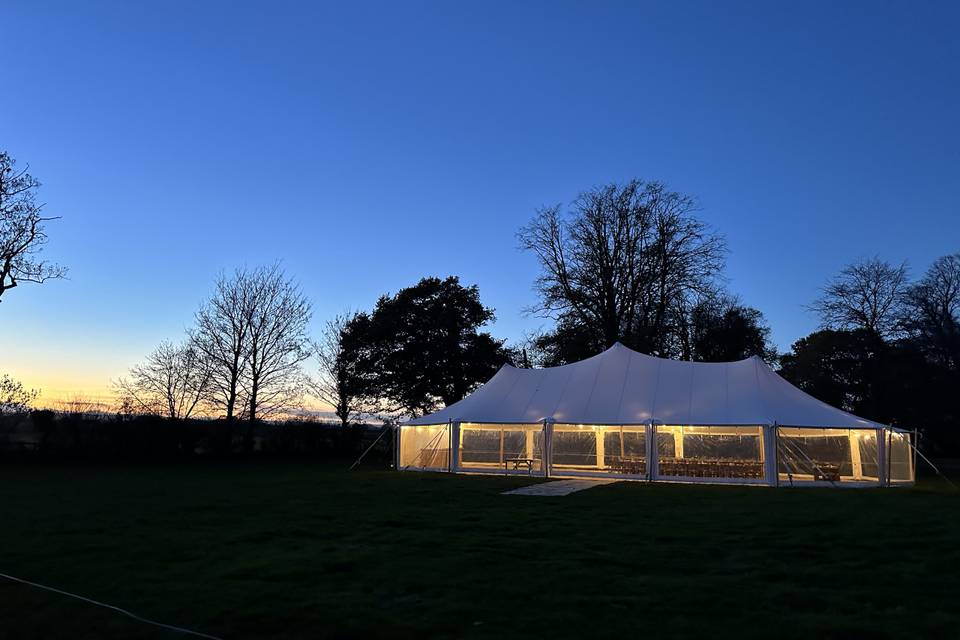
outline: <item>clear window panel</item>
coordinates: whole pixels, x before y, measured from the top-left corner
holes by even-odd
[[[486,471],[526,472],[530,473],[543,471],[543,428],[541,424],[531,424],[523,425],[463,423],[460,427],[460,435],[458,468],[465,470]]]
[[[601,467],[598,463],[598,433],[595,427],[566,427],[554,426],[552,442],[552,463],[554,469],[582,470],[597,469]]]
[[[399,464],[401,469],[412,468],[439,470],[449,469],[449,448],[450,442],[448,425],[437,425],[433,426],[405,426],[400,429],[400,457]]]
[[[889,447],[888,452],[889,460],[888,465],[890,482],[914,482],[913,458],[910,441],[910,434],[893,432],[887,434]]]
[[[460,458],[461,466],[473,463],[488,463],[499,464],[501,460],[501,433],[500,429],[466,428],[461,427]]]
[[[704,427],[700,426],[657,426],[658,475],[662,477],[731,479],[748,481],[764,479],[763,427],[755,426]]]
[[[673,434],[668,432],[662,432],[658,426],[656,434],[656,443],[657,455],[659,459],[670,458],[676,457],[676,440]]]
[[[879,446],[876,429],[828,429],[779,427],[777,443],[778,473],[781,481],[792,482],[816,481],[827,482],[879,482]]]
[[[560,425],[554,425],[552,440],[552,470],[559,473],[570,472],[597,475],[613,474],[645,477],[647,472],[646,459],[646,428],[641,426]]]
[[[646,476],[647,471],[646,458],[646,427],[625,426],[623,427],[600,427],[603,439],[603,469],[610,473],[623,475]]]

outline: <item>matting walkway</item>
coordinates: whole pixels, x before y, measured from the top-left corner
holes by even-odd
[[[503,495],[559,496],[563,496],[594,487],[613,483],[619,480],[593,479],[573,479],[571,480],[561,480],[537,484],[504,492]]]

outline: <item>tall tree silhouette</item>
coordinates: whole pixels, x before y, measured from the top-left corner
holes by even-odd
[[[356,355],[348,347],[351,341],[347,335],[357,314],[349,312],[339,314],[325,323],[321,336],[314,342],[313,347],[318,363],[317,377],[311,383],[313,394],[323,402],[333,407],[335,415],[341,420],[341,426],[345,427],[360,413],[365,409],[362,396],[363,391],[356,373]]]
[[[247,396],[249,422],[298,407],[305,387],[305,379],[300,365],[309,358],[311,353],[307,328],[312,315],[311,304],[293,280],[287,277],[277,264],[258,269],[249,276],[249,315],[247,375],[242,378]]]
[[[385,409],[401,411],[409,415],[422,415],[459,400],[495,373],[510,357],[502,342],[480,329],[494,320],[494,311],[482,305],[477,286],[463,287],[455,275],[442,280],[436,277],[424,278],[416,285],[399,291],[396,295],[380,297],[372,313],[360,313],[350,322],[345,347],[356,354],[358,383],[368,399],[386,401]]]
[[[579,194],[565,214],[559,205],[539,210],[531,222],[517,233],[521,248],[534,253],[542,270],[535,284],[541,300],[532,310],[557,321],[560,332],[555,338],[575,335],[579,344],[587,342],[594,353],[619,341],[637,349],[662,356],[691,357],[688,341],[681,340],[690,311],[700,298],[715,294],[726,251],[724,240],[693,215],[697,207],[690,197],[670,191],[662,183],[633,180],[623,185],[611,184]]]
[[[253,292],[251,272],[244,268],[235,270],[231,275],[221,274],[217,279],[214,292],[195,314],[195,327],[190,331],[191,345],[207,359],[211,373],[207,397],[214,407],[224,412],[228,425],[236,419],[238,406],[243,411],[242,380],[249,358],[249,338]]]

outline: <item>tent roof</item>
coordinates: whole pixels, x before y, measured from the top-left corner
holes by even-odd
[[[407,422],[411,425],[441,424],[450,421],[486,423],[533,423],[548,420],[559,423],[613,425],[654,423],[672,425],[752,425],[777,424],[785,426],[855,428],[878,428],[884,425],[855,416],[817,400],[784,380],[758,357],[727,363],[702,363],[664,359],[638,353],[618,343],[596,356],[563,366],[539,369],[519,369],[506,364],[486,383],[469,396],[435,413]]]

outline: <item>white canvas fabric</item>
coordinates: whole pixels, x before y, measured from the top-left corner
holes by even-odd
[[[817,400],[784,380],[758,357],[727,363],[699,363],[664,359],[638,353],[618,343],[601,354],[576,363],[546,369],[519,369],[505,364],[489,381],[468,397],[435,413],[410,421],[409,425],[426,425],[452,422],[501,423],[534,423],[546,420],[558,423],[600,425],[636,425],[650,423],[668,425],[768,425],[837,428],[880,428],[884,425],[855,416]]]

